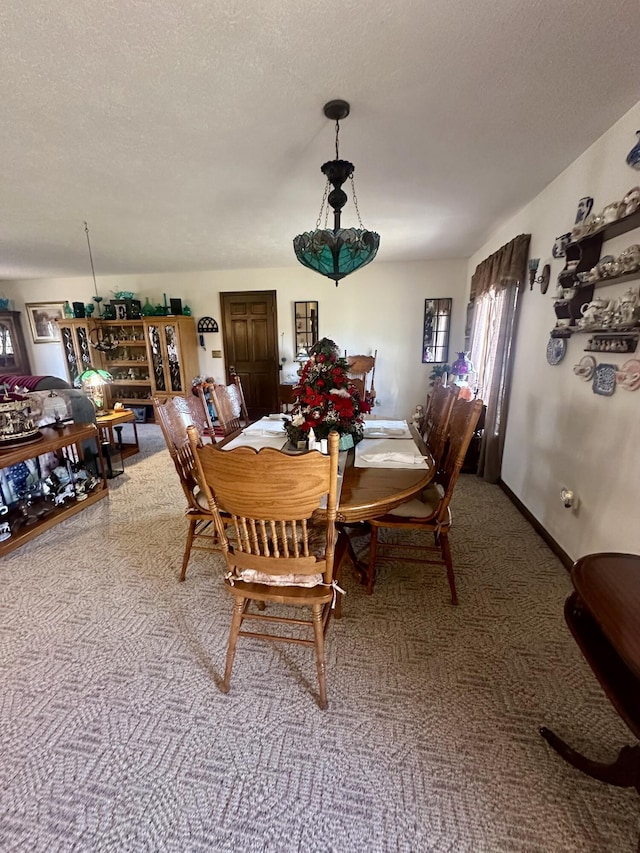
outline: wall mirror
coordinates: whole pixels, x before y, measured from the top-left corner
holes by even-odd
[[[452,303],[452,298],[443,298],[439,299],[426,299],[424,313],[422,363],[446,363],[448,358],[451,313]]]
[[[318,340],[318,301],[307,301],[305,302],[294,302],[295,344],[296,354],[302,348],[307,349],[315,344]]]

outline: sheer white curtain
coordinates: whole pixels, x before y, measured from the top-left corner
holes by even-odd
[[[487,399],[494,378],[499,337],[499,330],[507,301],[507,291],[492,288],[477,300],[471,342],[470,357],[477,375],[477,395],[483,399]]]

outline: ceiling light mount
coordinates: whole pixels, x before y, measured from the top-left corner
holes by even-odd
[[[325,116],[329,119],[337,122],[346,118],[350,113],[350,105],[347,101],[340,99],[334,99],[325,104],[323,111]]]
[[[293,239],[294,253],[303,265],[332,279],[336,282],[373,260],[378,250],[380,238],[376,232],[367,231],[362,224],[356,196],[353,175],[355,168],[352,162],[339,158],[339,141],[340,121],[350,114],[350,103],[336,98],[324,105],[324,116],[336,122],[335,141],[335,159],[324,163],[321,169],[327,180],[319,214],[314,232],[305,232]],[[360,228],[342,229],[341,224],[341,211],[349,198],[341,187],[347,180],[351,181],[353,200]],[[326,228],[330,205],[334,215],[334,229]],[[324,212],[325,228],[320,228]],[[334,188],[329,193],[329,184]]]

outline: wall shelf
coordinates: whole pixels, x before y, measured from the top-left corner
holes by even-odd
[[[575,246],[580,245],[592,240],[598,236],[603,242],[640,227],[640,207],[637,211],[627,216],[620,218],[585,236],[569,244],[569,246]]]
[[[634,213],[616,220],[589,234],[568,244],[565,253],[567,263],[578,261],[576,267],[571,270],[564,269],[559,273],[558,282],[564,288],[578,286],[571,300],[556,300],[553,307],[558,320],[570,320],[569,326],[555,327],[550,333],[552,338],[569,338],[575,333],[587,333],[592,334],[597,331],[612,337],[621,332],[630,330],[594,329],[585,329],[576,325],[582,316],[581,307],[592,300],[595,289],[640,279],[640,270],[596,281],[580,282],[577,278],[577,273],[590,271],[600,259],[602,244],[606,241],[640,227],[640,208]]]
[[[627,273],[614,277],[597,280],[588,283],[589,285],[593,285],[596,289],[611,285],[640,279],[640,269],[635,271]]]

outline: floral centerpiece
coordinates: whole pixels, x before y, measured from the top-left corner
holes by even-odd
[[[335,342],[328,338],[322,338],[309,351],[309,359],[302,369],[299,382],[294,389],[294,406],[291,419],[284,424],[292,445],[307,440],[312,429],[317,440],[325,439],[333,429],[341,436],[341,447],[351,446],[363,438],[364,413],[371,411],[369,404],[361,400],[357,391],[347,374],[348,366],[346,360],[339,355],[339,349]]]

